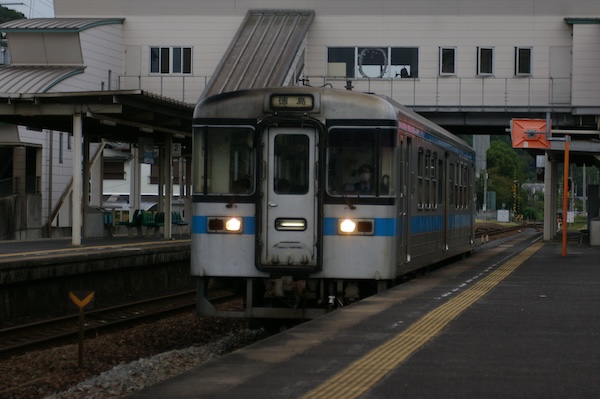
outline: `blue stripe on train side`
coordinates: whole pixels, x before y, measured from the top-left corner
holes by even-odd
[[[439,215],[421,215],[411,217],[411,223],[410,234],[413,235],[435,232],[443,230],[443,216]],[[398,236],[398,227],[397,219],[393,218],[375,218],[374,221],[375,230],[373,236]],[[449,229],[454,229],[467,227],[471,225],[471,215],[466,214],[460,215],[450,215],[448,221]],[[192,219],[192,234],[207,234],[207,216],[194,216]],[[323,222],[323,231],[325,236],[333,236],[338,235],[338,222],[339,218],[325,218]],[[256,221],[255,217],[243,217],[243,234],[256,234]]]
[[[443,230],[443,215],[420,215],[418,216],[412,216],[411,219],[410,234],[413,235],[427,233],[435,232]]]
[[[467,227],[471,226],[472,216],[473,215],[467,214],[455,214],[449,216],[449,229],[454,229]]]
[[[207,216],[192,216],[192,234],[207,234]],[[243,223],[243,230],[242,234],[255,234],[256,230],[256,221],[255,217],[242,217]]]
[[[374,236],[397,236],[397,219],[389,218],[374,218]],[[339,218],[324,218],[323,225],[323,234],[326,236],[333,236],[338,235],[338,224]]]

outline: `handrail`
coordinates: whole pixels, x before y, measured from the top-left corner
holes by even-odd
[[[12,195],[18,194],[19,177],[13,177],[9,178],[0,180],[0,197],[4,197]]]
[[[440,109],[448,107],[459,108],[479,108],[483,110],[489,107],[509,109],[515,107],[530,109],[543,107],[549,109],[571,107],[572,78],[541,78],[529,76],[497,77],[491,76],[477,77],[438,76],[436,77],[364,79],[349,78],[354,91],[371,92],[388,96],[409,107]],[[120,89],[140,89],[189,103],[196,103],[211,77],[194,75],[176,76],[135,75],[137,76],[118,76]],[[297,83],[309,83],[313,86],[329,86],[345,90],[349,82],[346,77],[337,76],[311,75],[302,77]]]

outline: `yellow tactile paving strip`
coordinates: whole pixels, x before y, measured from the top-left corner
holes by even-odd
[[[537,242],[518,255],[506,262],[484,278],[452,299],[428,313],[401,333],[354,362],[336,375],[302,397],[302,399],[351,398],[357,398],[366,392],[431,339],[441,332],[448,324],[497,285],[515,270],[526,260],[543,247],[544,242]]]

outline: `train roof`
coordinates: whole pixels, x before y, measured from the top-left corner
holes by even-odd
[[[422,137],[426,135],[432,135],[442,140],[454,143],[468,151],[473,151],[467,143],[450,132],[390,98],[372,93],[363,93],[326,87],[320,88],[300,86],[249,89],[219,94],[201,100],[196,106],[194,113],[194,125],[203,124],[200,120],[246,119],[251,120],[262,119],[273,114],[269,107],[269,98],[273,95],[296,95],[300,94],[313,95],[315,99],[314,109],[307,111],[300,111],[321,121],[351,119],[388,120],[396,122],[402,121],[410,125],[412,132]]]
[[[467,150],[474,151],[471,146],[466,142],[452,133],[428,119],[413,111],[390,98],[384,97],[387,101],[391,103],[396,110],[398,117],[405,116],[409,119],[415,122],[416,127],[420,127],[430,133],[432,133],[446,141],[454,142],[455,144],[464,146]]]

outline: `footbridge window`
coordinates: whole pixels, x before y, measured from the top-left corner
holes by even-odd
[[[328,76],[332,78],[382,79],[391,79],[418,78],[418,47],[332,47],[328,49]]]
[[[150,47],[150,73],[171,74],[191,74],[192,68],[192,47]]]

